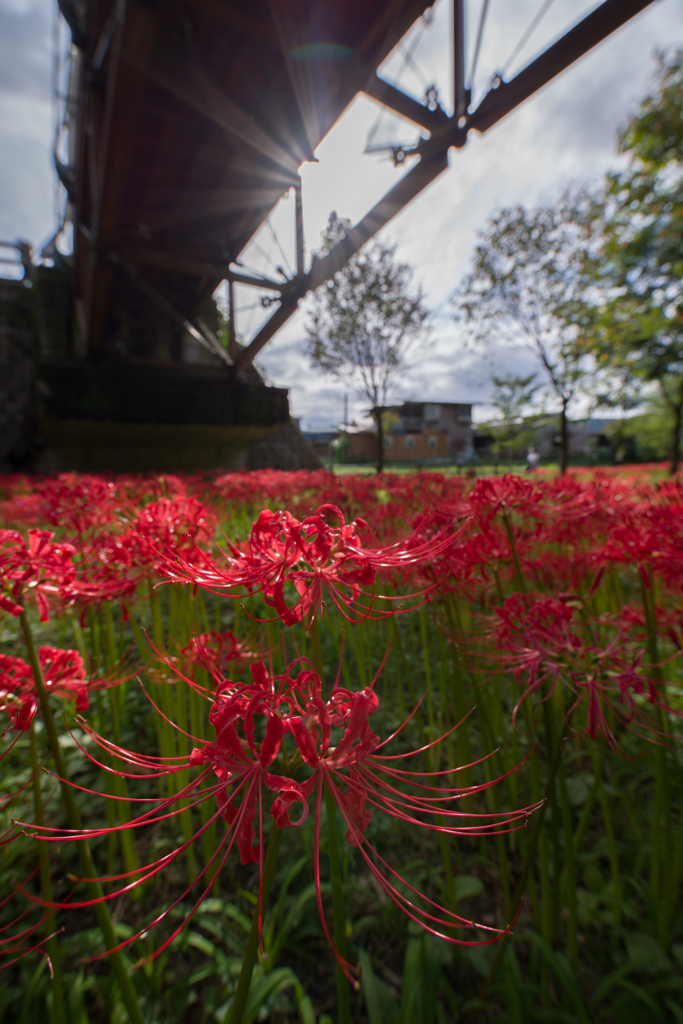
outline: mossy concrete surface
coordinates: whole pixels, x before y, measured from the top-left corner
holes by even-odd
[[[264,468],[318,468],[321,464],[295,425],[245,426],[194,424],[135,423],[42,417],[39,422],[43,450],[36,467],[39,472],[50,473],[72,470],[87,472],[163,472],[220,469],[232,470]]]

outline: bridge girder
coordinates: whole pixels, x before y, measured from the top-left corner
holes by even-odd
[[[247,6],[237,0],[183,0],[171,5],[158,0],[87,0],[85,21],[73,36],[82,47],[76,171],[74,281],[77,318],[88,352],[105,354],[116,336],[127,332],[134,357],[147,358],[154,347],[152,320],[156,309],[215,352],[216,340],[201,319],[202,310],[222,280],[276,292],[276,309],[250,342],[221,356],[243,372],[311,290],[317,288],[448,167],[448,151],[464,147],[469,131],[485,132],[572,63],[653,0],[607,0],[508,82],[498,80],[473,112],[465,89],[463,0],[454,0],[453,35],[454,114],[450,116],[437,104],[423,104],[378,77],[377,68],[428,5],[424,0],[348,0],[336,5],[324,0],[258,0]],[[304,269],[300,169],[349,103],[361,91],[430,133],[399,156],[417,158],[410,170],[330,252]],[[296,272],[290,280],[275,281],[243,272],[234,262],[283,194],[295,188]]]

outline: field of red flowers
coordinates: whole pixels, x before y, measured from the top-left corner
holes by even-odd
[[[274,472],[131,478],[76,475],[0,478],[0,708],[2,712],[0,882],[0,1021],[167,1024],[274,1022],[397,1024],[488,1021],[683,1022],[683,845],[682,786],[683,486],[640,471],[545,478]]]

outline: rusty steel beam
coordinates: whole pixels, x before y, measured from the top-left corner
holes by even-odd
[[[234,282],[229,280],[228,283],[228,294],[229,308],[228,312],[229,318],[228,328],[229,332],[229,349],[230,355],[234,363],[239,351],[236,338],[235,310],[234,287]]]
[[[450,119],[441,106],[432,111],[426,106],[376,75],[363,85],[361,91],[398,114],[425,129],[431,132],[450,126]]]
[[[456,122],[467,113],[467,101],[465,81],[466,72],[465,63],[464,0],[453,0],[452,6],[453,56],[453,117]]]
[[[88,228],[93,240],[89,245],[90,259],[80,297],[82,304],[82,324],[90,352],[99,350],[105,320],[111,283],[111,268],[99,254],[116,245],[124,185],[129,165],[132,134],[143,78],[136,65],[149,54],[155,30],[154,13],[136,3],[128,3],[123,21],[119,15],[121,10],[115,2],[112,6],[116,13],[111,41],[107,45],[106,81],[104,106],[100,112],[96,89],[91,89],[87,114],[91,129],[86,148],[86,161],[91,184],[91,208]]]
[[[249,365],[275,333],[297,309],[298,303],[308,292],[317,288],[342,268],[355,253],[428,185],[448,167],[447,147],[429,158],[424,156],[408,172],[345,237],[320,259],[314,257],[310,270],[294,279],[290,285],[290,294],[284,294],[280,305],[248,345],[239,352],[235,360],[235,369],[239,372]]]
[[[315,259],[308,274],[300,274],[292,281],[279,306],[248,345],[236,355],[235,371],[244,370],[296,309],[301,298],[333,276],[358,250],[448,167],[448,148],[464,146],[469,128],[483,133],[567,67],[635,15],[655,0],[606,0],[603,4],[580,22],[508,83],[503,82],[489,92],[473,114],[465,114],[464,46],[454,39],[454,75],[455,111],[450,119],[440,107],[432,111],[376,76],[362,90],[431,132],[431,138],[420,140],[414,151],[420,160],[337,245],[321,259]],[[454,35],[464,32],[462,0],[454,0]]]
[[[210,329],[200,319],[198,328],[169,302],[152,284],[139,274],[136,268],[113,253],[109,253],[109,258],[111,262],[125,270],[133,283],[150,301],[175,323],[186,331],[210,352],[230,367],[233,365],[233,360]]]
[[[304,273],[304,253],[305,249],[304,242],[303,212],[302,191],[301,178],[295,188],[295,223],[296,273],[298,277]]]
[[[249,286],[282,292],[288,289],[289,281],[276,281],[263,277],[258,277],[233,270],[230,264],[213,264],[172,253],[146,248],[126,246],[120,250],[119,255],[125,260],[133,264],[165,270],[189,276],[206,278],[217,281],[226,280]]]
[[[193,58],[182,51],[176,52],[158,51],[149,59],[139,62],[139,69],[149,79],[202,116],[208,118],[229,135],[241,140],[257,153],[271,161],[289,181],[292,187],[297,182],[299,165],[309,157],[293,142],[293,152],[287,149],[262,128],[223,91],[212,82]]]
[[[509,82],[503,82],[489,91],[475,111],[469,116],[467,127],[483,133],[613,32],[651,4],[655,0],[607,0],[570,30]]]

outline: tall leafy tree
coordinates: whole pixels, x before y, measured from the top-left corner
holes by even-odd
[[[486,429],[494,437],[494,451],[505,455],[509,464],[513,451],[533,442],[537,417],[528,415],[535,395],[539,388],[536,372],[526,376],[510,374],[500,375],[492,374],[491,379],[493,390],[490,403],[499,410],[498,422],[486,424]]]
[[[598,297],[582,312],[599,362],[614,367],[621,374],[623,395],[638,394],[644,383],[656,387],[670,411],[670,447],[672,473],[678,470],[683,422],[683,49],[667,57],[659,55],[654,89],[619,135],[619,149],[630,157],[626,170],[608,176],[604,205],[604,243],[598,259],[593,260],[594,281],[599,288]]]
[[[559,407],[559,430],[561,441],[560,468],[563,473],[568,465],[568,411],[593,364],[576,318],[567,314],[572,301],[579,302],[585,288],[584,252],[592,246],[595,200],[589,192],[566,193],[556,205],[541,205],[529,210],[521,206],[500,210],[479,234],[471,271],[453,297],[457,320],[464,317],[471,339],[491,345],[525,347],[534,355],[546,380],[546,389]]]
[[[384,463],[384,419],[389,395],[400,375],[405,371],[410,350],[420,341],[427,341],[429,313],[420,286],[412,286],[413,270],[410,264],[396,261],[394,248],[376,241],[351,257],[347,264],[314,293],[312,310],[307,325],[307,353],[314,367],[343,381],[358,394],[369,402],[377,431],[377,471],[382,471]],[[324,241],[324,249],[336,242],[349,223],[332,215]]]

